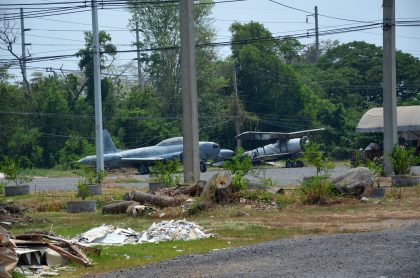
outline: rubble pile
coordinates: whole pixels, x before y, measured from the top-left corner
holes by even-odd
[[[76,237],[75,239],[78,243],[90,245],[111,244],[125,244],[129,243],[133,244],[150,243],[173,240],[192,240],[212,237],[214,234],[206,234],[200,226],[193,222],[189,222],[185,220],[178,220],[176,221],[173,220],[169,221],[163,221],[159,223],[153,223],[147,231],[137,232],[129,228],[127,229],[118,228],[111,225],[103,225],[92,229]]]
[[[74,239],[79,243],[92,244],[116,244],[133,243],[137,243],[140,238],[142,234],[135,231],[129,228],[127,229],[118,228],[111,225],[103,225],[91,229],[83,233],[79,236]]]
[[[193,222],[189,222],[185,220],[178,220],[176,221],[172,220],[170,221],[163,221],[157,224],[153,223],[149,229],[145,232],[143,234],[139,241],[142,242],[156,242],[172,240],[193,240],[197,239],[208,238],[214,236],[213,234],[206,234],[200,226]]]
[[[92,262],[85,254],[85,252],[99,254],[99,250],[91,248],[69,240],[62,238],[50,233],[37,231],[24,234],[15,237],[4,228],[0,226],[0,277],[11,277],[11,271],[14,270],[26,276],[36,277],[45,276],[55,276],[59,275],[59,271],[65,269],[69,262],[72,262],[86,266],[91,266]]]
[[[8,226],[23,225],[28,223],[33,222],[33,219],[29,217],[24,215],[25,208],[20,206],[13,203],[0,203],[0,221],[3,225]]]

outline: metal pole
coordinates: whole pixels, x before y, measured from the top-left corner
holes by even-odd
[[[137,55],[138,73],[138,79],[140,89],[142,86],[142,77],[141,68],[140,51],[140,47],[139,42],[140,44],[139,37],[139,33],[138,22],[136,22],[136,41]]]
[[[396,97],[396,67],[395,44],[395,0],[383,0],[383,108],[384,130],[384,171],[386,176],[392,175],[393,171],[393,165],[388,155],[392,150],[393,146],[398,142],[397,133],[397,120]]]
[[[235,94],[235,127],[236,135],[239,135],[240,133],[240,127],[239,108],[239,101],[238,96],[237,81],[236,70],[236,66],[234,63],[233,68],[233,83]],[[241,148],[242,146],[242,140],[238,138],[237,139],[237,148]]]
[[[21,49],[22,47],[22,62],[21,60],[22,66],[22,70],[23,82],[25,86],[27,86],[26,82],[27,82],[26,62],[26,49],[25,36],[24,19],[24,15],[23,8],[20,8],[21,29],[21,40],[22,44]]]
[[[191,184],[197,182],[200,178],[199,143],[198,139],[199,135],[198,128],[197,88],[196,72],[195,49],[194,21],[193,12],[193,0],[180,0],[180,18],[181,50],[180,54],[181,62],[181,81],[183,97],[183,153],[184,175],[184,183]]]
[[[315,27],[316,43],[316,59],[318,60],[320,56],[319,47],[319,35],[318,18],[318,9],[316,5],[315,8]]]
[[[98,173],[104,170],[104,158],[103,135],[102,112],[101,85],[100,74],[100,55],[99,38],[98,23],[97,4],[97,0],[91,0],[92,6],[92,23],[93,57],[94,85],[95,107],[95,121],[96,143],[96,163],[97,173]]]

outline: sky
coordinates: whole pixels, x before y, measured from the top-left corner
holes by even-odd
[[[305,33],[314,28],[313,7],[318,6],[319,20],[319,28],[321,33],[326,30],[367,24],[354,21],[382,22],[382,1],[376,0],[355,0],[349,1],[315,0],[246,0],[229,3],[219,3],[214,6],[211,16],[212,20],[212,26],[216,32],[216,42],[229,41],[231,37],[229,26],[236,21],[242,23],[253,21],[260,22],[276,36]],[[82,12],[53,16],[45,15],[41,17],[25,19],[25,28],[31,28],[26,34],[26,43],[32,43],[27,48],[27,52],[33,57],[73,54],[84,46],[84,31],[91,31],[91,11],[88,7]],[[111,10],[99,9],[99,28],[108,32],[118,50],[134,50],[135,34],[129,30],[128,25],[130,14],[123,8],[114,8]],[[397,27],[396,34],[396,49],[409,53],[420,58],[420,26],[408,27]],[[380,26],[374,29],[326,36],[321,36],[320,40],[337,40],[343,43],[359,40],[382,46],[382,30]],[[45,75],[54,74],[46,71],[47,67],[58,73],[60,68],[67,71],[78,71],[77,57],[69,57],[57,60],[32,63],[28,63],[28,76],[35,71],[41,72]],[[420,20],[420,0],[396,0],[396,20]],[[0,0],[0,14],[19,12],[20,6],[15,4],[66,2],[57,0]],[[135,52],[117,55],[116,66],[131,63],[136,56]],[[221,58],[230,55],[229,47],[215,49]],[[12,59],[11,55],[4,50],[0,50],[0,59]],[[305,45],[314,43],[315,37],[299,39]],[[16,76],[15,82],[21,79],[21,74],[16,68],[9,71]],[[33,10],[25,9],[29,6],[22,6],[27,13],[46,6],[38,5],[32,5]],[[20,37],[15,47],[17,53],[21,53]],[[16,30],[20,32],[20,19],[14,21]],[[285,4],[297,9],[288,8],[277,3]],[[3,6],[12,3],[17,6]]]

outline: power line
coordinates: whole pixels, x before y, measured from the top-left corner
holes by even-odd
[[[282,36],[274,36],[240,40],[234,41],[230,41],[210,43],[203,43],[195,45],[198,47],[216,47],[236,45],[255,43],[261,42],[274,41],[286,38],[296,38],[294,39],[312,37],[316,34],[312,30],[311,32],[298,34],[294,34]],[[382,24],[379,23],[374,23],[370,24],[356,26],[326,30],[319,32],[319,36],[331,35],[343,33],[359,31],[372,29],[377,28]],[[38,57],[34,57],[27,62],[54,60],[73,57],[77,56],[77,54],[70,54],[66,55],[61,55]],[[165,47],[147,48],[139,50],[142,52],[165,51],[178,50],[179,46],[167,46]],[[116,53],[133,53],[138,51],[135,49],[133,50],[117,50]],[[14,61],[14,59],[10,60],[5,61]]]
[[[372,23],[375,21],[365,21],[350,19],[338,17],[326,15],[324,14],[317,14],[320,16],[328,18],[340,20],[345,21],[361,23]],[[310,12],[305,10],[290,6],[274,0],[267,0],[278,5],[291,9],[302,12],[308,14],[313,14],[313,12]]]

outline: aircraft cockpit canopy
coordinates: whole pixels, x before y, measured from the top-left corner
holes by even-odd
[[[183,144],[183,137],[176,137],[172,138],[166,139],[157,144],[156,146],[163,146],[178,145]]]

